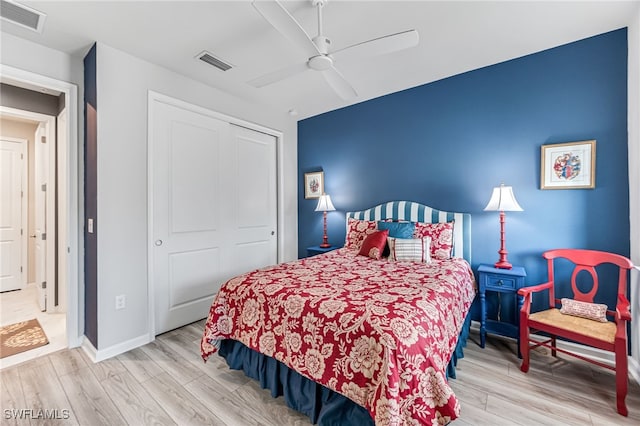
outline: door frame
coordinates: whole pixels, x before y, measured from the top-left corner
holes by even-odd
[[[12,137],[0,134],[0,139],[4,141],[20,144],[21,149],[23,152],[23,163],[20,177],[22,194],[20,204],[21,202],[21,228],[20,243],[21,247],[20,260],[22,269],[20,278],[21,284],[21,289],[25,288],[27,283],[28,267],[27,257],[28,247],[28,162],[29,158],[28,151],[28,140],[21,138]]]
[[[147,137],[147,207],[148,223],[147,246],[148,288],[148,313],[149,329],[148,342],[154,341],[156,336],[155,309],[154,261],[153,208],[154,204],[153,195],[153,148],[152,143],[153,137],[154,103],[158,102],[185,109],[231,123],[252,130],[270,135],[276,138],[276,194],[277,200],[276,204],[277,228],[277,261],[282,263],[284,250],[283,248],[284,240],[280,234],[284,228],[284,191],[283,178],[283,132],[228,115],[150,90],[149,89],[147,107],[148,118]]]
[[[5,65],[0,63],[0,74],[2,82],[33,90],[48,90],[65,94],[66,124],[66,138],[57,142],[58,167],[57,181],[58,203],[65,208],[58,208],[58,212],[65,212],[58,216],[58,269],[66,279],[66,331],[68,347],[79,347],[83,341],[84,307],[84,300],[80,297],[81,291],[79,277],[83,264],[80,254],[83,250],[83,244],[79,237],[80,220],[79,200],[82,183],[78,178],[79,169],[84,166],[78,142],[78,89],[75,84]]]

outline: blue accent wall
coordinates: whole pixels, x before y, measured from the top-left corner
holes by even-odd
[[[328,214],[329,243],[342,246],[345,236],[345,212],[367,208],[385,201],[412,200],[443,210],[472,213],[472,254],[474,270],[480,263],[493,263],[498,260],[499,238],[498,212],[483,212],[493,188],[502,182],[511,186],[524,212],[507,212],[506,227],[508,257],[511,263],[526,267],[528,286],[546,280],[546,265],[540,256],[543,251],[554,248],[585,248],[609,251],[630,256],[629,192],[627,146],[627,32],[625,28],[381,97],[300,121],[298,125],[299,233],[299,257],[306,256],[306,247],[322,242],[322,214],[314,211],[316,200],[304,199],[303,176],[305,172],[325,170],[325,188],[337,210]],[[596,189],[540,190],[540,145],[596,139]]]
[[[88,217],[97,220],[97,83],[97,56],[96,45],[95,43],[84,58],[84,215],[84,222],[86,225]],[[97,229],[92,233],[88,233],[84,226],[84,264],[85,268],[84,287],[85,304],[84,321],[84,332],[94,348],[98,349],[98,325],[97,320],[98,310],[98,293],[97,282],[98,278],[97,263]]]

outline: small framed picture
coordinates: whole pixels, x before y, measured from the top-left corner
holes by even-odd
[[[541,145],[541,189],[590,189],[595,188],[595,166],[596,144],[595,140],[583,141],[546,145]]]
[[[304,191],[305,199],[309,199],[318,198],[324,193],[324,174],[322,170],[318,172],[304,173]]]

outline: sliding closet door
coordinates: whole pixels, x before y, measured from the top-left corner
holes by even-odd
[[[213,297],[222,283],[234,275],[276,262],[276,249],[275,138],[235,126],[203,112],[154,100],[151,105],[150,145],[152,188],[152,232],[151,241],[152,275],[155,304],[155,332],[158,334],[206,317]]]
[[[231,162],[235,164],[233,177],[226,182],[233,188],[232,210],[234,214],[229,225],[233,231],[233,259],[230,265],[229,273],[233,276],[250,270],[277,263],[277,234],[276,151],[276,137],[245,128],[231,125],[231,141],[234,158]]]

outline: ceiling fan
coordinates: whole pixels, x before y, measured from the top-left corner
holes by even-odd
[[[330,51],[331,40],[322,34],[322,8],[329,0],[311,0],[312,5],[317,8],[318,30],[318,35],[311,38],[301,26],[285,8],[276,0],[265,1],[253,0],[253,7],[278,31],[292,42],[306,51],[308,58],[306,62],[288,66],[252,80],[247,83],[257,88],[268,85],[309,69],[321,72],[326,81],[340,97],[346,100],[356,97],[357,93],[353,87],[335,67],[334,63],[344,59],[355,60],[361,58],[385,54],[405,49],[417,45],[419,39],[418,32],[414,29],[380,37],[359,43],[334,51]]]

